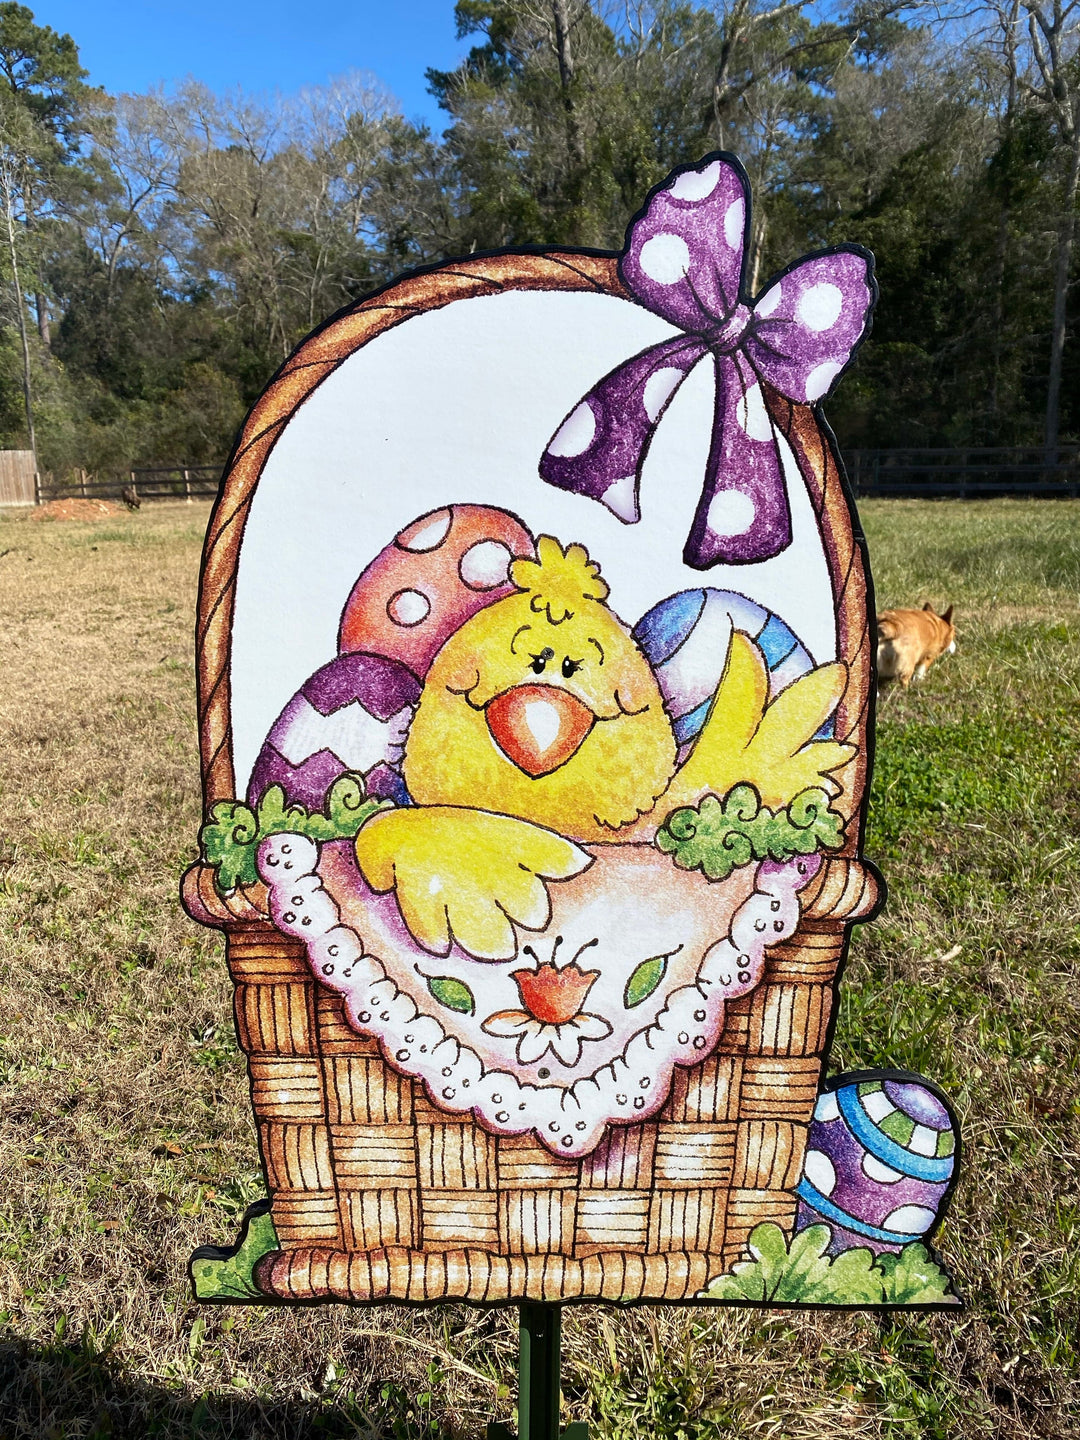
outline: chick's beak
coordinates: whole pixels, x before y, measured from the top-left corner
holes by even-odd
[[[591,730],[596,717],[590,709],[569,692],[557,686],[528,684],[515,687],[494,698],[486,707],[486,717],[489,730],[497,746],[514,765],[533,778],[545,775],[560,767],[578,750]]]

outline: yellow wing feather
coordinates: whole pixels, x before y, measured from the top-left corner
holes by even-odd
[[[841,661],[822,665],[795,681],[768,705],[768,677],[762,653],[745,634],[735,631],[732,637],[726,668],[712,706],[696,746],[660,804],[667,810],[696,802],[705,792],[723,796],[736,784],[747,782],[755,786],[764,804],[773,807],[785,805],[806,788],[821,787],[836,795],[842,788],[831,776],[854,757],[857,747],[843,742],[816,741],[812,738],[837,705],[847,684],[847,667]]]
[[[488,961],[513,957],[516,947],[511,921],[529,929],[542,929],[550,915],[550,903],[543,880],[567,879],[587,868],[593,858],[560,835],[515,818],[450,805],[399,809],[376,814],[357,834],[355,846],[358,864],[369,885],[378,892],[395,891],[403,920],[418,943],[434,953],[447,954],[454,939],[473,956]]]

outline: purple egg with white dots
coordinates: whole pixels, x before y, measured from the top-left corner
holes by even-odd
[[[842,1083],[820,1095],[810,1128],[803,1174],[796,1191],[799,1197],[797,1231],[822,1222],[831,1228],[830,1255],[856,1247],[898,1253],[904,1245],[922,1240],[935,1224],[953,1180],[956,1138],[952,1117],[940,1097],[926,1085],[909,1078],[878,1078]]]
[[[738,630],[749,636],[763,653],[769,676],[770,698],[774,698],[794,680],[812,670],[814,661],[793,631],[779,616],[739,593],[710,588],[683,591],[658,603],[634,626],[633,635],[653,669],[673,725],[680,764],[687,758],[703,726],[724,670],[733,631]]]
[[[400,662],[381,655],[351,654],[337,657],[312,675],[275,720],[259,753],[247,789],[248,804],[255,805],[270,785],[281,785],[287,802],[304,806],[309,812],[322,809],[334,780],[347,771],[363,775],[368,794],[403,804],[409,803],[401,773],[405,738],[422,688],[417,678]]]

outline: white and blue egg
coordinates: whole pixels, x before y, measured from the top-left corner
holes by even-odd
[[[632,634],[654,671],[672,723],[680,764],[689,755],[706,719],[725,667],[733,630],[744,632],[760,649],[767,665],[771,699],[814,666],[813,660],[794,632],[778,615],[737,592],[708,588],[682,591],[656,604],[635,626]]]

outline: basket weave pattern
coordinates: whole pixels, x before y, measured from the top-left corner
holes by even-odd
[[[729,1005],[721,1041],[712,1057],[689,1069],[677,1068],[668,1100],[655,1119],[633,1126],[613,1126],[593,1154],[575,1162],[553,1155],[530,1136],[500,1137],[431,1105],[420,1083],[400,1076],[382,1059],[377,1045],[349,1027],[341,997],[315,981],[301,946],[261,920],[227,923],[227,959],[234,984],[236,1028],[248,1060],[253,1104],[281,1252],[261,1263],[259,1283],[281,1299],[337,1298],[342,1300],[463,1298],[479,1302],[518,1297],[687,1300],[740,1256],[753,1225],[768,1219],[790,1229],[808,1122],[815,1102],[846,923],[868,912],[876,897],[872,878],[856,861],[832,860],[804,898],[804,918],[794,938],[771,948],[763,980],[753,993]],[[206,870],[189,877],[202,894],[189,896],[189,908],[205,913],[212,883]]]
[[[281,935],[243,894],[224,900],[215,893],[210,870],[197,866],[185,877],[185,905],[196,918],[225,929],[238,1035],[248,1063],[260,1147],[281,1249],[260,1261],[256,1281],[267,1295],[285,1300],[598,1299],[687,1300],[740,1257],[752,1227],[767,1219],[791,1229],[806,1139],[830,1031],[835,982],[851,922],[873,911],[876,881],[856,857],[853,839],[843,857],[828,860],[802,895],[802,921],[791,939],[770,949],[763,979],[754,992],[727,1006],[724,1031],[713,1055],[691,1068],[676,1068],[667,1104],[652,1119],[633,1126],[612,1125],[595,1152],[577,1162],[553,1155],[531,1136],[501,1137],[432,1105],[421,1084],[400,1076],[382,1059],[377,1044],[349,1027],[341,997],[315,981],[301,944]],[[589,288],[621,294],[613,262],[604,258],[521,256],[476,261],[406,281],[346,314],[302,347],[253,412],[225,482],[208,534],[199,617],[200,730],[206,804],[233,795],[228,668],[233,595],[243,522],[269,449],[296,406],[348,355],[391,323],[462,296],[506,288]],[[789,439],[820,521],[835,589],[840,654],[849,664],[851,681],[837,714],[837,734],[861,747],[842,804],[855,817],[865,781],[866,723],[870,694],[864,575],[833,453],[810,411],[769,394],[770,411]]]

